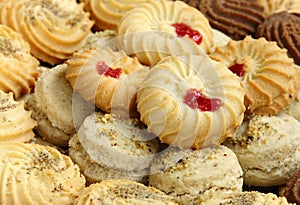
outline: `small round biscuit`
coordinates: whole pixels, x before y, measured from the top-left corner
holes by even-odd
[[[80,142],[84,149],[89,155],[91,159],[105,167],[121,172],[131,173],[136,176],[143,176],[149,173],[149,167],[151,162],[158,152],[161,150],[162,146],[157,137],[147,132],[146,126],[137,119],[133,119],[121,118],[113,114],[103,114],[97,111],[86,118],[80,127],[77,133]]]
[[[289,204],[285,197],[277,197],[275,194],[271,193],[262,193],[254,191],[250,192],[246,192],[236,193],[229,195],[227,195],[215,196],[208,200],[201,203],[199,204],[202,205],[289,205]]]
[[[133,173],[123,172],[111,169],[101,165],[95,161],[91,159],[89,155],[84,149],[80,142],[77,134],[76,134],[70,139],[69,143],[69,147],[68,152],[69,155],[75,163],[79,166],[81,171],[85,177],[88,183],[90,184],[102,181],[103,180],[113,179],[114,180],[129,180],[139,182],[145,184],[148,182],[148,177],[144,175],[134,175]]]
[[[27,98],[24,98],[26,105],[27,109],[32,110],[32,117],[37,120],[38,124],[36,129],[38,134],[43,138],[48,141],[56,145],[62,146],[66,147],[70,138],[75,132],[75,125],[73,119],[73,107],[72,100],[74,99],[73,94],[73,90],[70,84],[65,78],[66,68],[66,64],[62,64],[50,69],[48,69],[42,72],[42,73],[36,84],[35,90],[33,94]],[[75,98],[79,101],[81,98]]]
[[[278,115],[268,116],[251,115],[246,117],[242,125],[238,129],[234,136],[225,141],[225,145],[232,149],[234,151],[238,158],[244,173],[244,182],[246,185],[261,186],[272,186],[281,185],[285,183],[299,167],[300,161],[300,122],[288,115],[283,113]]]
[[[80,195],[76,200],[74,205],[94,205],[98,204],[107,205],[153,205],[151,204],[160,205],[177,205],[172,198],[159,190],[152,187],[148,187],[144,185],[139,183],[126,180],[105,180],[99,183],[93,184],[83,190]]]
[[[62,154],[57,150],[50,147],[33,144],[2,142],[0,146],[0,205],[10,205],[35,204],[44,205],[55,204],[66,205],[73,204],[80,191],[85,187],[85,178],[80,173],[78,166],[73,163],[70,157]]]
[[[198,150],[180,150],[176,148],[171,148],[167,150],[158,158],[153,161],[150,168],[149,185],[157,188],[165,192],[174,197],[177,202],[181,204],[198,204],[203,200],[208,199],[214,195],[230,194],[242,191],[243,181],[242,177],[243,173],[236,156],[230,149],[225,146],[220,145],[215,147],[205,148]]]

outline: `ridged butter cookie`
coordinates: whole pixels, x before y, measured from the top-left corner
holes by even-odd
[[[56,204],[67,205],[72,204],[79,193],[85,186],[85,178],[80,173],[78,166],[73,163],[70,157],[64,155],[54,148],[33,144],[17,143],[0,143],[0,201],[1,205],[9,205],[36,204],[43,205]]]
[[[25,94],[30,93],[31,89],[33,88],[38,76],[38,70],[37,70],[39,63],[37,59],[33,57],[30,53],[30,49],[29,45],[22,37],[22,36],[10,28],[4,25],[0,25],[0,89],[6,93],[11,92],[14,94],[14,98],[16,99]]]
[[[211,60],[205,55],[197,55],[187,54],[180,56],[170,56],[162,59],[156,66],[152,67],[148,75],[140,87],[137,93],[137,109],[141,116],[141,120],[148,126],[148,131],[158,136],[162,142],[182,148],[187,148],[192,147],[198,149],[202,147],[220,143],[233,134],[238,126],[242,123],[245,109],[244,104],[244,90],[241,86],[239,79],[222,64]]]
[[[169,55],[176,55],[184,53],[192,53],[196,54],[205,53],[209,53],[214,46],[213,36],[213,32],[208,21],[202,13],[196,9],[180,1],[149,1],[148,3],[136,5],[138,6],[125,13],[120,22],[118,28],[118,36],[121,45],[128,55],[135,55],[141,63],[152,66],[156,64],[161,59]]]
[[[24,102],[22,101],[19,102],[14,100],[12,93],[7,94],[1,91],[0,92],[0,142],[7,141],[27,142],[33,138],[34,138],[33,128],[36,126],[36,121],[31,118],[31,111],[26,111],[24,107]]]
[[[218,47],[209,57],[226,65],[229,70],[230,70],[238,76],[246,93],[245,98],[246,113],[267,114],[276,114],[291,103],[296,97],[298,93],[300,84],[300,74],[294,63],[293,59],[288,57],[286,49],[282,49],[274,42],[270,42],[263,38],[255,39],[249,36],[246,37],[246,38],[240,41],[231,40],[228,44],[222,47]]]
[[[79,4],[74,0],[65,0],[61,1],[55,0],[32,0],[14,1],[6,0],[1,3],[0,8],[0,22],[12,28],[19,33],[29,42],[31,49],[31,53],[39,59],[52,65],[61,63],[65,60],[72,56],[72,55],[81,45],[91,31],[90,30],[94,23],[89,18],[89,14],[83,10],[83,4]]]

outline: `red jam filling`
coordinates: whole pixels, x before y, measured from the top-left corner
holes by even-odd
[[[237,63],[229,67],[230,70],[239,77],[243,77],[245,73],[244,66],[244,64],[239,64]]]
[[[198,109],[201,111],[210,111],[212,112],[218,110],[223,104],[222,100],[218,98],[209,98],[205,97],[203,93],[200,91],[196,89],[190,89],[187,93],[184,99],[184,103],[188,105],[190,108],[194,109]]]
[[[96,69],[99,75],[105,75],[105,76],[114,78],[118,79],[120,76],[122,71],[121,68],[112,69],[112,68],[107,65],[104,61],[99,61],[96,66]]]
[[[190,36],[188,37],[190,38],[196,42],[196,44],[200,45],[202,41],[202,36],[198,31],[193,29],[189,26],[183,23],[175,23],[171,25],[176,28],[176,34],[180,37],[184,37],[186,35]]]

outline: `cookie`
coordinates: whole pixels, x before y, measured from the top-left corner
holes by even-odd
[[[70,157],[63,155],[56,149],[45,146],[31,144],[2,142],[0,145],[0,180],[1,184],[0,193],[0,203],[3,205],[16,204],[48,204],[60,204],[62,205],[73,204],[80,191],[85,187],[85,178],[80,173],[78,166],[74,165]]]

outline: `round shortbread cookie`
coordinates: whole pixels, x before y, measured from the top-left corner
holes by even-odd
[[[162,148],[162,146],[157,137],[147,132],[146,126],[137,119],[123,119],[113,114],[104,114],[97,112],[87,117],[80,127],[77,133],[80,142],[84,149],[94,161],[105,167],[121,172],[131,173],[136,176],[143,176],[149,173],[149,167],[151,162],[156,155]]]
[[[199,204],[202,205],[289,205],[285,197],[279,197],[272,193],[262,193],[253,191],[251,192],[243,192],[229,195],[217,196],[213,197],[210,199]]]
[[[27,109],[32,110],[32,117],[37,120],[37,127],[36,129],[39,135],[46,140],[54,144],[61,146],[67,146],[69,138],[75,133],[75,126],[73,120],[73,112],[72,108],[73,90],[69,82],[65,79],[66,69],[66,64],[62,64],[50,69],[44,70],[41,75],[36,84],[35,91],[32,95],[25,99]],[[77,100],[80,98],[76,98]]]
[[[148,187],[142,184],[126,180],[105,180],[99,183],[93,184],[83,190],[80,195],[79,198],[75,200],[75,205],[99,204],[108,205],[149,205],[153,204],[158,205],[177,205],[172,198],[159,190],[152,187]]]
[[[244,182],[246,185],[261,186],[272,186],[281,185],[287,182],[287,181],[299,167],[300,161],[300,122],[288,115],[282,113],[278,115],[268,116],[251,115],[246,117],[242,125],[238,129],[234,136],[225,141],[225,145],[232,149],[234,151],[238,158],[244,173]]]
[[[122,171],[124,172],[117,171],[106,167],[101,165],[95,161],[91,159],[89,155],[84,149],[80,142],[77,134],[76,134],[70,139],[69,143],[69,147],[68,152],[69,155],[75,163],[79,166],[81,171],[85,177],[88,183],[90,184],[110,179],[111,180],[130,180],[138,182],[145,184],[148,182],[148,177],[144,175],[133,175],[135,174]]]
[[[149,177],[149,185],[157,188],[171,195],[178,203],[191,205],[198,204],[203,200],[208,199],[215,195],[229,194],[242,191],[243,181],[243,173],[236,156],[230,149],[225,146],[220,145],[215,147],[205,148],[198,150],[189,150],[169,149],[151,163],[151,174]]]

